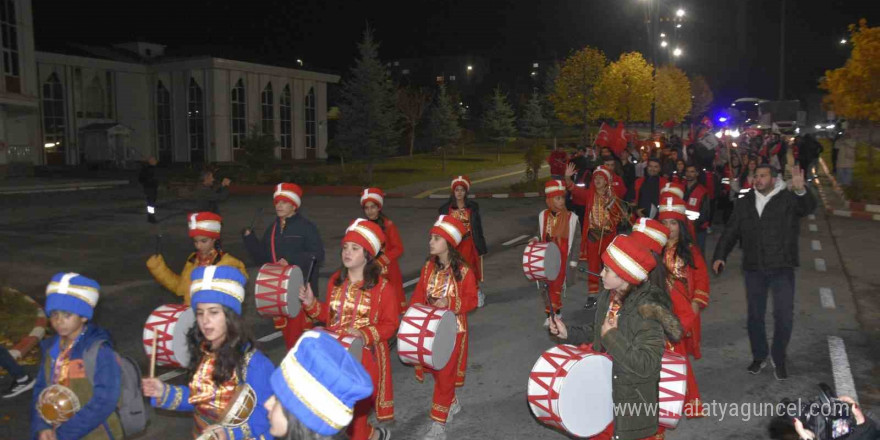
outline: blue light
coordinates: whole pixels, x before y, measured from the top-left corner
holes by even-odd
[[[725,122],[729,119],[726,117],[722,117],[724,116],[718,118],[719,123],[720,122]]]

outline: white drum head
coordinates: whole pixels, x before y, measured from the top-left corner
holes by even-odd
[[[612,379],[612,361],[604,356],[595,355],[589,356],[578,362],[569,370],[559,391],[558,406],[559,415],[566,430],[571,433],[580,437],[586,437],[593,436],[604,430],[613,420]]]
[[[179,315],[178,320],[174,326],[173,333],[172,349],[174,358],[181,366],[185,368],[189,366],[190,358],[189,348],[187,342],[187,334],[195,322],[195,316],[192,308],[189,307]]]
[[[456,317],[454,313],[450,312],[443,314],[437,327],[433,342],[431,357],[436,370],[440,370],[444,368],[449,361],[454,348],[458,330]]]
[[[301,303],[299,299],[299,290],[304,284],[304,277],[301,268],[297,266],[291,266],[289,269],[289,278],[287,288],[287,315],[290,317],[294,317],[299,314],[301,307]]]
[[[548,242],[544,255],[544,267],[545,277],[550,281],[555,281],[558,277],[562,265],[561,258],[561,254],[559,248],[555,242]]]

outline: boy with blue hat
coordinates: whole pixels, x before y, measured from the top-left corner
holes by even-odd
[[[107,332],[90,322],[99,298],[100,287],[96,281],[75,273],[57,273],[46,288],[46,311],[56,335],[42,342],[41,347],[43,362],[39,371],[33,394],[32,438],[39,440],[106,440],[123,438],[122,425],[115,411],[120,397],[121,381],[121,372]],[[42,391],[51,385],[59,385],[66,388],[78,398],[81,408],[69,419],[53,426],[52,421],[44,420],[36,408]],[[95,344],[99,344],[94,372],[87,372],[84,360],[84,353]]]
[[[287,354],[277,369],[272,373],[270,381],[274,395],[268,399],[264,405],[271,425],[270,434],[281,439],[329,439],[352,422],[354,405],[359,401],[370,397],[373,391],[372,380],[362,365],[352,357],[340,343],[326,333],[307,330]]]

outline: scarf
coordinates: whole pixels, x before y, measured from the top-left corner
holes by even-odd
[[[569,231],[568,218],[569,220],[569,212],[566,207],[564,207],[558,211],[554,209],[552,198],[547,197],[545,201],[549,211],[550,211],[550,215],[548,218],[548,225],[545,226],[545,231],[541,232],[545,234],[548,233],[554,238],[561,239],[567,242],[572,231]],[[551,220],[554,224],[550,224]]]

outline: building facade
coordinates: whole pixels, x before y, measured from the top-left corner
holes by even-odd
[[[281,159],[326,159],[327,133],[327,84],[339,82],[339,76],[304,70],[211,57],[169,58],[163,45],[139,42],[103,47],[72,46],[66,53],[34,51],[30,0],[0,0],[5,8],[2,21],[4,39],[13,30],[11,44],[3,40],[5,83],[0,82],[0,143],[0,167],[17,162],[38,165],[75,165],[88,162],[129,162],[155,156],[162,162],[232,162],[243,154],[242,142],[252,128],[277,140],[276,156]],[[14,13],[15,21],[9,21],[10,12]]]

